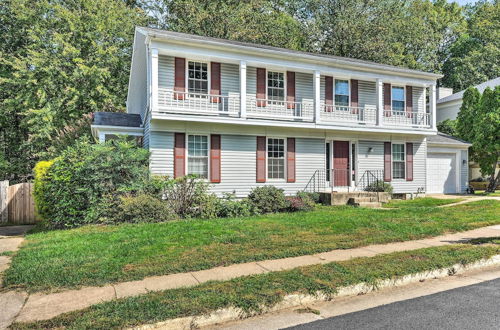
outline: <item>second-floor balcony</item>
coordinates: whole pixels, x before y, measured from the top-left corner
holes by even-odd
[[[374,126],[380,125],[390,127],[408,127],[427,128],[431,127],[431,117],[429,112],[405,111],[388,109],[379,111],[376,106],[342,106],[331,104],[327,104],[322,100],[319,107],[319,118],[316,118],[314,102],[310,100],[294,101],[284,101],[268,99],[259,99],[254,96],[247,97],[245,104],[245,114],[241,110],[241,100],[239,94],[225,95],[216,95],[175,91],[161,89],[158,96],[158,114],[181,114],[203,116],[209,116],[262,119],[285,121],[308,122],[316,122],[325,125],[336,125],[343,124],[351,125]]]

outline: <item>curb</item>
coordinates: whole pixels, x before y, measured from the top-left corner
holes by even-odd
[[[285,296],[282,301],[271,307],[262,307],[260,312],[248,313],[239,308],[231,307],[218,310],[206,315],[191,316],[173,319],[153,324],[148,324],[137,327],[129,328],[137,330],[162,329],[190,329],[204,327],[247,318],[260,314],[280,311],[286,309],[298,307],[303,307],[314,303],[332,300],[335,298],[365,294],[369,292],[391,287],[397,287],[419,282],[429,279],[436,279],[463,273],[468,271],[496,265],[500,265],[500,255],[496,255],[488,259],[483,259],[467,265],[456,264],[449,267],[435,270],[418,273],[392,279],[379,280],[375,284],[361,283],[345,287],[341,287],[335,295],[330,296],[320,293],[316,295],[297,294],[293,294]]]

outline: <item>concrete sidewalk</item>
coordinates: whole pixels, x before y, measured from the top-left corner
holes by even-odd
[[[500,224],[469,231],[413,241],[374,245],[345,250],[337,250],[311,255],[280,259],[245,263],[193,272],[150,277],[137,281],[126,282],[100,287],[89,287],[77,290],[71,290],[50,294],[36,293],[29,296],[15,319],[20,322],[24,322],[49,319],[63,313],[85,308],[94,304],[115,299],[143,294],[152,291],[158,291],[183,287],[188,287],[212,280],[227,280],[243,276],[290,269],[298,267],[346,260],[356,257],[370,257],[380,254],[460,243],[475,238],[500,236]],[[23,293],[18,293],[17,299],[27,296]]]

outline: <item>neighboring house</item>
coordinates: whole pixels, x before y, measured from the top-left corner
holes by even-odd
[[[93,134],[101,141],[119,134],[142,136],[142,145],[151,152],[150,169],[154,174],[178,177],[188,174],[196,174],[206,179],[215,193],[234,192],[242,198],[256,186],[275,185],[289,194],[302,190],[350,191],[363,189],[374,180],[390,181],[395,193],[438,192],[463,192],[467,181],[467,145],[448,137],[436,135],[436,81],[441,75],[353,59],[295,51],[266,46],[137,27],[135,35],[126,114],[96,113],[92,128]],[[426,111],[426,92],[432,101]],[[431,182],[443,177],[448,179]]]
[[[457,93],[453,94],[451,89],[445,88],[439,88],[437,95],[437,121],[438,123],[446,119],[455,120],[457,117],[461,107],[464,90]],[[488,87],[493,89],[500,84],[500,77],[490,80],[475,86],[481,93]],[[472,162],[469,165],[469,177],[472,179],[482,177],[478,163]],[[496,174],[500,169],[500,163],[497,167]]]

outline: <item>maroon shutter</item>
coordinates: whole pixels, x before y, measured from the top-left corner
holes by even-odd
[[[177,178],[185,176],[185,159],[186,155],[185,150],[185,133],[175,133],[174,150],[174,178]]]
[[[287,138],[287,182],[292,183],[296,181],[296,163],[295,142],[295,138]]]
[[[295,107],[295,72],[289,71],[286,72],[287,76],[287,95],[286,99],[287,103],[287,108],[290,109],[294,109]]]
[[[216,62],[211,62],[211,68],[210,80],[211,78],[210,86],[211,84],[210,93],[212,95],[217,95],[217,96],[221,95],[221,64]],[[220,97],[211,97],[211,102],[215,103],[219,103],[221,102]]]
[[[262,136],[258,136],[257,139],[256,165],[256,182],[257,182],[261,183],[266,182],[266,137]]]
[[[391,142],[384,142],[384,181],[389,182],[391,181],[391,176],[392,178],[391,171]]]
[[[325,106],[326,104],[325,111],[328,112],[332,112],[333,108],[333,77],[326,76],[325,79]]]
[[[391,84],[387,83],[384,83],[383,86],[383,92],[384,108],[384,112],[385,116],[390,117],[391,115],[391,111],[387,111],[385,110],[390,110],[392,109],[391,94]]]
[[[257,86],[256,94],[257,102],[257,106],[260,107],[265,107],[266,105],[266,100],[265,102],[266,94],[266,69],[262,68],[257,68],[256,80]]]
[[[175,57],[175,64],[174,66],[175,70],[174,77],[175,75],[174,82],[174,91],[179,92],[181,93],[174,93],[174,99],[178,100],[182,100],[186,98],[184,92],[186,91],[185,86],[186,88],[185,77],[186,74],[185,69],[185,58],[183,58]]]
[[[412,118],[413,114],[413,101],[412,90],[412,86],[406,86],[406,108],[407,116],[408,118]]]
[[[210,145],[210,181],[213,183],[221,183],[221,136],[213,134],[210,138],[211,138]]]
[[[352,108],[351,113],[356,114],[358,114],[359,111],[357,107],[358,107],[358,80],[351,79],[351,106]]]
[[[406,143],[406,181],[413,181],[413,143]]]

